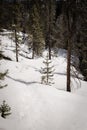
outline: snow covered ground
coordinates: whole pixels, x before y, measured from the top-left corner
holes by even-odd
[[[8,86],[2,89],[0,89],[0,105],[4,99],[8,103],[11,108],[11,110],[12,114],[5,119],[0,117],[0,130],[87,130],[87,113],[86,115],[87,107],[87,82],[85,82],[81,80],[79,82],[76,78],[75,81],[72,77],[72,93],[65,92],[66,88],[66,53],[65,51],[60,49],[58,53],[58,57],[53,57],[52,60],[52,65],[53,63],[55,69],[54,76],[54,84],[50,86],[41,84],[41,75],[40,71],[43,66],[43,58],[28,59],[20,55],[19,56],[19,60],[18,64],[15,60],[15,43],[5,35],[0,35],[1,45],[2,43],[1,48],[4,55],[10,57],[13,61],[5,60],[6,59],[0,60],[0,72],[5,72],[5,70],[8,70],[7,76],[6,76],[4,81],[1,81],[2,84],[8,84]],[[25,54],[25,56],[31,56],[31,54],[25,53],[28,50],[26,45],[22,45],[20,51],[21,54]],[[24,48],[24,52],[22,51]]]

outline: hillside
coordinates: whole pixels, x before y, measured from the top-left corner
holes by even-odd
[[[0,117],[0,130],[86,130],[87,128],[87,121],[86,123],[87,117],[86,113],[87,107],[87,82],[85,82],[81,80],[77,80],[76,78],[72,79],[72,92],[70,93],[66,92],[66,51],[64,50],[59,49],[57,57],[52,57],[52,63],[54,66],[55,71],[54,72],[54,82],[55,83],[50,86],[41,84],[41,75],[40,71],[43,66],[43,62],[44,58],[43,58],[46,55],[46,50],[43,54],[42,58],[39,58],[31,59],[31,52],[28,51],[28,47],[25,45],[21,45],[20,47],[19,56],[19,60],[18,64],[15,60],[15,43],[9,38],[7,34],[12,32],[5,32],[5,34],[4,35],[0,35],[1,43],[1,49],[5,57],[9,57],[11,60],[4,59],[0,60],[0,72],[4,72],[8,69],[8,72],[5,78],[1,83],[3,84],[7,84],[8,86],[2,89],[0,89],[0,105],[4,99],[8,103],[11,108],[11,110],[12,114],[5,119],[4,119]],[[79,73],[79,77],[81,78],[81,76]],[[26,58],[26,56],[28,57],[30,58]]]

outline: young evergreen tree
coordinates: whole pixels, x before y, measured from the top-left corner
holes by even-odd
[[[44,68],[41,68],[41,75],[42,73],[41,82],[43,84],[49,85],[53,84],[53,74],[54,70],[52,65],[51,67],[51,63],[52,63],[50,59],[49,61],[49,55],[47,54],[46,58],[43,62],[45,66]]]
[[[4,78],[6,75],[8,71],[7,71],[3,73],[0,72],[0,89],[6,87],[7,85],[8,84],[4,85],[1,85],[1,81],[5,79]],[[1,40],[0,43],[0,61],[3,57],[2,52],[2,47],[1,49],[2,44],[1,46]]]
[[[5,99],[0,107],[0,109],[1,117],[5,118],[11,114],[11,112],[10,114],[11,109],[8,104],[7,105]]]
[[[7,72],[7,70],[5,73],[1,73],[0,71],[0,81],[3,80],[4,80],[5,75],[6,77]],[[8,84],[3,85],[2,86],[0,82],[0,89],[6,87],[7,85]]]

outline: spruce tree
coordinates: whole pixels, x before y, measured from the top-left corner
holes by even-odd
[[[5,99],[0,107],[0,109],[1,117],[5,118],[11,114],[11,112],[10,114],[11,109],[8,104],[7,105]]]
[[[1,81],[5,79],[4,78],[6,75],[8,71],[7,71],[3,73],[0,72],[0,89],[6,87],[7,85],[8,84],[4,85],[1,85]],[[2,52],[2,48],[0,47],[0,61],[3,57]],[[2,46],[1,42],[0,40],[0,45]]]
[[[44,68],[41,68],[41,75],[42,73],[41,79],[41,83],[44,84],[49,85],[53,84],[53,74],[54,70],[52,65],[50,64],[52,63],[50,59],[49,61],[49,56],[48,53],[44,61],[43,62],[45,66]]]
[[[4,80],[5,75],[6,77],[7,72],[7,70],[5,73],[1,73],[0,71],[0,81],[3,80]],[[7,85],[8,84],[3,85],[2,86],[0,82],[0,89],[6,87]]]
[[[44,41],[43,32],[41,26],[40,20],[40,16],[37,8],[36,5],[33,5],[30,16],[31,18],[31,32],[33,36],[33,43],[32,47],[33,51],[33,55],[32,58],[34,58],[34,54],[37,54],[35,55],[41,56],[44,48]]]

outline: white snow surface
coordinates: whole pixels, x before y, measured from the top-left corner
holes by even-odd
[[[8,71],[7,75],[4,80],[0,82],[1,83],[8,84],[8,86],[2,89],[0,89],[0,103],[1,105],[3,100],[6,100],[6,102],[11,108],[11,112],[12,114],[5,119],[1,117],[0,118],[0,130],[87,130],[87,82],[85,82],[81,80],[78,81],[76,78],[72,79],[72,92],[70,93],[65,91],[66,89],[66,51],[60,49],[58,55],[58,57],[52,57],[52,63],[54,66],[55,71],[54,72],[54,82],[55,83],[50,86],[41,84],[41,75],[40,71],[43,66],[43,62],[44,58],[41,58],[29,59],[19,55],[19,60],[18,64],[15,60],[15,48],[15,43],[8,38],[8,36],[2,35],[0,35],[1,42],[2,46],[2,51],[4,55],[9,57],[13,60],[12,61],[6,60],[0,60],[0,72],[5,72],[7,69]],[[32,55],[30,53],[25,55],[30,56]],[[23,49],[23,44],[22,47],[21,54]],[[45,50],[44,54],[44,56],[46,52]],[[24,47],[27,48],[25,45]]]

